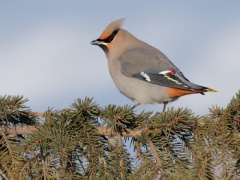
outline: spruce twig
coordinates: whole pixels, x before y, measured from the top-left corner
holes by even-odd
[[[8,179],[2,171],[0,168],[0,174],[4,180],[8,180]]]
[[[152,141],[153,140],[149,140],[149,145],[152,152],[159,167],[159,169],[161,177],[162,180],[166,180],[164,170],[163,170],[161,161],[158,155],[155,147]]]

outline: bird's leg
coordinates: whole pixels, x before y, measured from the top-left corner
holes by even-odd
[[[132,108],[130,109],[133,109],[141,104],[137,102],[134,102],[134,104]]]
[[[169,102],[163,102],[163,106],[164,104],[162,112],[157,112],[157,114],[161,114],[161,113],[165,112],[166,107],[168,103]]]
[[[163,111],[161,112],[165,112],[166,107],[168,103],[169,102],[163,102],[164,107],[163,105]]]

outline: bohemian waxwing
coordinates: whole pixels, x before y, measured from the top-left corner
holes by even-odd
[[[184,95],[208,92],[217,92],[216,90],[191,83],[183,74],[161,51],[138,39],[127,31],[121,28],[124,19],[120,19],[108,25],[99,38],[91,42],[91,44],[100,46],[104,51],[108,60],[108,66],[112,78],[120,92],[129,98],[134,101],[134,107],[140,104],[145,104],[164,103],[163,112],[168,102],[173,101]]]

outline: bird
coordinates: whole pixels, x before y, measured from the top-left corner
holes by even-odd
[[[216,90],[195,84],[189,81],[184,75],[169,59],[166,55],[156,48],[140,40],[126,30],[122,29],[122,25],[125,19],[126,18],[121,18],[121,19],[114,21],[107,26],[98,39],[91,41],[91,45],[97,45],[104,50],[108,63],[108,68],[111,76],[116,86],[121,93],[133,101],[135,107],[141,104],[152,104],[163,103],[163,110],[164,112],[168,103],[176,100],[181,96],[193,94],[200,94],[204,95],[205,92],[217,92]]]

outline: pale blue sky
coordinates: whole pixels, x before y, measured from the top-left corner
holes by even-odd
[[[138,38],[156,47],[168,56],[175,65],[179,67],[188,79],[197,84],[207,86],[219,90],[219,93],[208,93],[204,96],[200,95],[192,95],[183,97],[167,106],[170,107],[188,107],[198,114],[202,115],[208,112],[208,107],[215,105],[226,107],[231,97],[238,91],[240,83],[240,10],[240,1],[207,0],[195,1],[188,0],[178,1],[155,1],[140,2],[136,0],[128,1],[80,1],[75,0],[65,1],[48,0],[34,1],[30,0],[16,1],[1,0],[0,5],[0,85],[0,95],[22,95],[29,99],[28,105],[35,111],[45,111],[49,106],[58,109],[68,107],[76,98],[93,97],[96,102],[102,106],[109,104],[123,105],[132,103],[117,90],[109,74],[105,55],[101,49],[95,46],[91,46],[90,42],[98,37],[107,25],[114,20],[124,17],[126,18],[123,28],[127,30]],[[137,108],[138,112],[143,110],[162,111],[162,105],[144,105]]]

